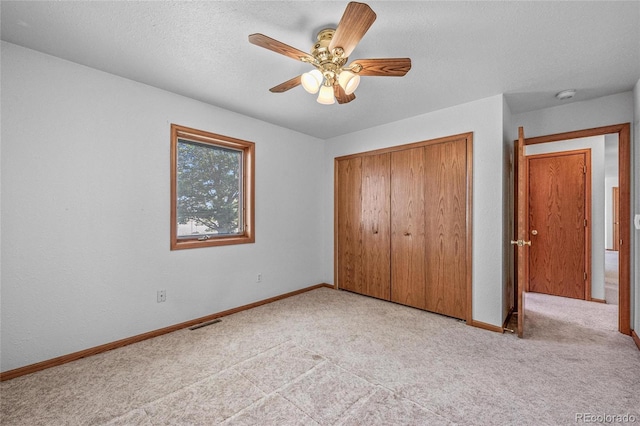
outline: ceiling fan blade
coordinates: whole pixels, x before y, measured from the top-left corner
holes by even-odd
[[[329,45],[329,51],[339,46],[344,49],[344,56],[348,57],[370,27],[376,19],[376,15],[373,11],[367,4],[355,2],[350,2],[347,6]]]
[[[334,87],[334,95],[336,99],[339,104],[342,104],[350,102],[356,98],[355,94],[351,94],[347,95],[344,90],[339,84],[336,84],[332,87]]]
[[[262,34],[257,33],[249,35],[249,42],[256,45],[286,56],[296,60],[303,60],[303,58],[307,59],[313,63],[314,58],[309,54]]]
[[[362,69],[357,74],[361,76],[393,76],[400,77],[405,75],[411,68],[411,58],[384,58],[382,59],[358,59],[353,61],[348,67],[352,67],[357,64],[361,65]]]
[[[269,90],[274,93],[281,93],[289,90],[301,84],[301,75],[299,75],[270,89]]]

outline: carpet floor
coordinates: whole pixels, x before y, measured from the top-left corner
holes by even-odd
[[[192,331],[186,329],[5,382],[0,383],[0,422],[4,425],[328,425],[554,425],[579,423],[589,416],[631,416],[640,423],[640,352],[630,337],[616,332],[616,306],[527,293],[527,334],[524,339],[471,327],[454,319],[350,293],[322,288],[223,318],[221,322]]]

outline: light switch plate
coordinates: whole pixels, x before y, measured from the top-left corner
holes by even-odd
[[[636,230],[640,230],[640,214],[636,214],[634,218],[634,223]]]

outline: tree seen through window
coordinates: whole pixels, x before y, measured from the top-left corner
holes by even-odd
[[[195,227],[179,227],[178,237],[190,236],[194,233],[200,233],[204,226],[205,234],[218,235],[241,234],[243,225],[241,220],[242,180],[242,151],[180,139],[178,143],[177,179],[177,217],[178,225],[195,224]]]

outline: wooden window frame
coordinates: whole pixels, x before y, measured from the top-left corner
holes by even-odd
[[[255,242],[255,143],[173,124],[171,124],[171,149],[170,153],[171,165],[170,175],[171,181],[170,242],[171,250],[253,243]],[[197,237],[189,238],[178,238],[177,233],[177,172],[178,150],[178,138],[224,148],[230,148],[241,151],[243,160],[242,173],[242,192],[243,202],[242,214],[244,230],[242,233],[225,236],[218,236],[202,240]]]

